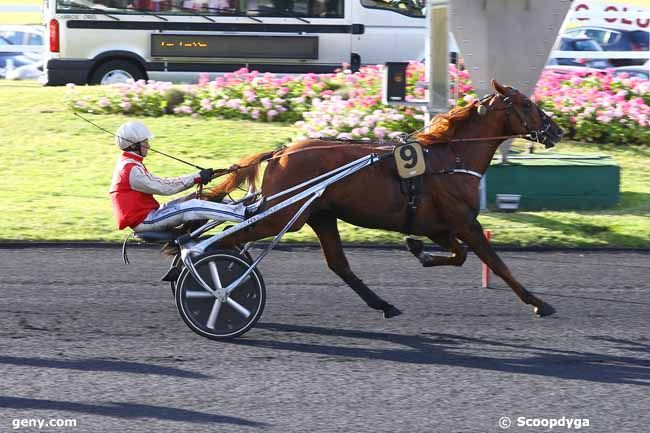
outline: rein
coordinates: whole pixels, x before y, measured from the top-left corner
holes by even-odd
[[[286,147],[276,150],[272,156],[264,160],[259,162],[227,169],[219,170],[213,179],[219,177],[265,162],[310,150],[331,149],[345,147],[351,147],[371,150],[386,151],[392,151],[396,145],[403,144],[396,141],[394,145],[384,145],[377,146],[369,145],[374,143],[383,145],[382,141],[376,142],[370,142],[366,145],[364,140],[347,140],[323,137],[318,140],[331,141],[339,140],[343,143],[339,144],[324,146],[315,146],[306,148],[298,149],[284,153],[281,155],[276,155],[279,152],[288,148]],[[439,144],[461,142],[488,141],[497,140],[503,140],[513,138],[528,138],[527,134],[510,135],[485,137],[466,138],[435,141],[432,143]],[[422,128],[405,136],[406,141],[426,128]]]
[[[372,143],[383,144],[383,142],[371,142],[368,144],[363,140],[347,140],[331,138],[320,138],[320,140],[325,140],[329,141],[340,140],[341,144],[330,145],[326,146],[316,146],[294,150],[278,155],[276,154],[288,148],[284,147],[276,150],[272,156],[262,161],[241,166],[232,167],[228,169],[218,170],[213,177],[213,179],[262,163],[310,150],[333,149],[345,147],[350,147],[388,152],[394,150],[395,146],[407,142],[416,134],[426,128],[422,128],[405,136],[402,142],[396,142],[392,145],[387,145],[373,146]],[[513,135],[467,138],[435,141],[432,143],[439,144],[462,142],[467,142],[499,140],[503,140],[513,138],[526,138],[528,135],[521,134]],[[457,167],[453,169],[442,169],[433,173],[441,174],[466,173],[482,179],[482,174],[463,168]]]
[[[386,151],[390,151],[394,150],[396,146],[412,141],[415,135],[425,130],[428,125],[426,125],[421,128],[408,134],[403,134],[396,139],[393,145],[383,146],[384,141],[366,143],[364,140],[349,140],[323,137],[319,138],[320,140],[331,141],[341,141],[341,144],[309,147],[286,152],[281,155],[276,154],[288,148],[286,147],[277,150],[268,158],[261,161],[243,166],[233,166],[228,169],[220,170],[213,175],[213,179],[249,167],[268,161],[276,159],[309,150],[341,148],[349,146],[371,150]],[[444,144],[449,143],[453,147],[453,143],[503,140],[515,138],[524,138],[539,142],[539,131],[533,131],[526,134],[516,134],[486,137],[460,138],[432,141],[431,144]],[[440,170],[437,174],[457,173],[466,173],[480,178],[483,176],[476,172],[460,166],[460,155],[454,150],[456,154],[456,166],[454,169]],[[494,110],[506,110],[508,114],[512,108],[524,127],[528,126],[522,114],[518,108],[512,104],[510,97],[517,92],[514,92],[503,99],[509,104],[504,108],[491,108]],[[482,102],[494,96],[494,94],[486,96],[479,101]],[[380,144],[380,146],[373,146],[368,144]]]
[[[527,138],[530,136],[527,134],[517,134],[515,135],[508,135],[498,136],[484,137],[464,138],[445,140],[435,141],[432,143],[440,144],[458,142],[468,142],[481,141],[504,140],[514,138]]]
[[[350,139],[351,143],[348,142],[335,145],[323,146],[315,146],[306,148],[298,149],[284,153],[281,156],[276,154],[288,148],[286,146],[275,151],[272,156],[259,162],[249,164],[232,168],[220,170],[213,176],[213,179],[253,166],[258,165],[263,162],[265,162],[310,150],[329,149],[345,147],[351,147],[371,150],[388,151],[392,151],[395,146],[379,146],[363,145],[361,140],[355,142]],[[350,144],[355,144],[354,146],[350,146]],[[327,139],[331,141],[335,139]],[[346,139],[341,141],[347,141]]]

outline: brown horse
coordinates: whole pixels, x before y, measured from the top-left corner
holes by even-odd
[[[439,256],[423,252],[423,242],[412,238],[406,238],[407,247],[425,267],[450,265],[461,266],[466,259],[468,249],[458,241],[463,241],[499,276],[509,285],[524,303],[532,305],[536,314],[544,316],[554,313],[554,308],[530,293],[515,279],[484,237],[482,228],[477,220],[480,175],[485,173],[498,146],[508,136],[527,135],[551,147],[561,139],[562,131],[547,115],[521,93],[493,81],[494,94],[471,106],[454,109],[433,119],[427,130],[416,137],[425,149],[426,171],[422,179],[420,200],[416,208],[409,211],[409,196],[404,194],[393,158],[387,158],[330,186],[292,226],[291,231],[299,230],[306,222],[318,236],[329,267],[351,287],[371,308],[382,310],[386,318],[402,313],[375,294],[353,273],[343,252],[337,225],[337,218],[358,226],[404,232],[411,235],[424,236],[451,252],[452,256]],[[246,182],[254,182],[260,162],[268,160],[261,187],[262,194],[267,197],[320,175],[370,153],[386,153],[380,146],[357,145],[325,140],[306,140],[279,151],[253,155],[239,162],[241,168],[212,190],[206,197],[216,199]],[[223,240],[220,246],[229,247],[275,235],[285,226],[303,201],[258,221],[250,230],[242,230]],[[263,205],[264,209],[278,203],[281,199]]]

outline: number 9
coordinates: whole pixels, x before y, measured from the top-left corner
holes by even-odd
[[[401,159],[406,163],[402,165],[407,169],[412,169],[417,165],[418,161],[418,157],[417,152],[413,146],[407,144],[400,146],[399,154]]]

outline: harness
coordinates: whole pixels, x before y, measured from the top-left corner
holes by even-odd
[[[406,217],[401,231],[405,234],[409,234],[412,230],[418,207],[421,201],[423,179],[423,175],[418,176],[403,180],[401,180],[401,187],[402,193],[406,194],[408,199],[406,210]]]
[[[402,227],[402,232],[409,234],[412,230],[413,225],[421,199],[423,180],[423,175],[442,175],[465,174],[481,179],[484,175],[465,166],[459,153],[454,146],[454,142],[464,142],[498,140],[513,138],[524,138],[542,143],[549,147],[548,141],[550,136],[551,120],[540,108],[534,105],[542,120],[542,125],[537,129],[531,130],[525,116],[519,107],[512,102],[512,97],[518,92],[512,89],[507,96],[500,95],[501,100],[505,104],[505,108],[490,108],[493,110],[506,111],[507,123],[511,121],[510,115],[511,109],[527,133],[525,134],[515,134],[499,136],[452,139],[443,141],[439,144],[448,143],[455,156],[453,167],[434,170],[427,166],[423,172],[415,176],[404,177],[400,175],[400,184],[401,192],[407,196],[406,218]],[[394,151],[402,146],[416,144],[419,148],[419,143],[411,138],[426,128],[426,126],[414,132],[396,137],[388,142],[382,140],[376,141],[342,139],[331,137],[319,137],[324,141],[341,143],[332,145],[314,146],[285,152],[278,154],[283,148],[274,152],[266,161],[305,151],[319,149],[329,149],[352,144],[375,151],[393,151],[391,154],[382,155],[381,160],[395,156]],[[485,115],[487,110],[483,104],[495,95],[491,94],[484,97],[480,100],[478,109],[479,115]],[[223,171],[217,177],[259,163],[255,163]],[[430,149],[424,149],[424,153],[428,153]]]
[[[481,179],[483,175],[466,167],[462,161],[460,153],[456,151],[452,141],[448,142],[455,156],[454,167],[433,170],[426,164],[426,168],[420,175],[409,177],[401,177],[398,170],[398,178],[400,182],[400,191],[407,197],[406,216],[401,231],[406,234],[411,233],[417,212],[422,199],[423,179],[425,175],[442,175],[467,174]],[[319,149],[334,149],[351,145],[369,150],[391,152],[381,156],[378,161],[395,157],[396,150],[405,145],[416,146],[420,147],[419,143],[415,140],[410,139],[415,133],[400,135],[389,141],[376,141],[344,139],[331,137],[321,137],[323,141],[339,143],[331,145],[315,146],[299,149],[278,154],[281,150],[285,151],[286,147],[276,150],[266,161],[271,160],[301,152]],[[234,170],[224,170],[223,174],[243,168],[248,166],[241,166]],[[430,149],[423,149],[421,152],[428,153]]]
[[[423,179],[425,175],[442,175],[467,174],[481,179],[483,177],[481,173],[466,168],[462,161],[460,154],[458,153],[451,142],[449,144],[455,156],[455,166],[452,168],[447,168],[435,170],[431,169],[428,164],[425,164],[425,170],[419,175],[406,178],[400,177],[400,191],[407,196],[406,216],[400,232],[407,234],[412,233],[415,217],[417,213],[418,207],[421,202],[423,186]],[[396,147],[406,145],[419,146],[418,141],[405,139],[401,144],[397,144]],[[431,151],[425,148],[422,153],[426,154]],[[395,164],[400,164],[397,160]],[[396,150],[393,155],[397,154]]]

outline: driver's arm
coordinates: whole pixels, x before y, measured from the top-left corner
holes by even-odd
[[[161,178],[145,171],[142,167],[134,166],[130,172],[129,181],[132,189],[141,192],[149,194],[166,195],[172,195],[185,190],[200,182],[200,176],[196,173],[178,177],[168,178]]]

